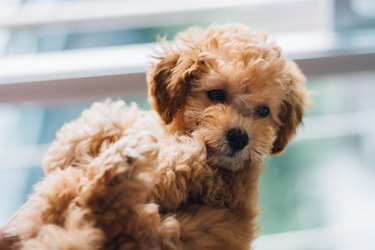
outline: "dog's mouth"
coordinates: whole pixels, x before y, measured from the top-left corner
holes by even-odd
[[[235,126],[227,128],[223,128],[222,126],[218,126],[213,123],[203,122],[200,119],[196,127],[194,127],[192,134],[196,136],[198,135],[204,142],[206,148],[207,158],[210,166],[224,168],[233,171],[235,171],[243,167],[245,161],[250,160],[250,154],[251,140],[248,132],[241,126]]]
[[[217,149],[207,144],[206,143],[206,148],[208,161],[210,165],[219,167],[232,171],[236,171],[241,168],[244,164],[245,161],[250,161],[250,157],[246,155],[248,150],[244,149],[240,151],[236,151],[230,150],[227,146],[223,145],[220,149]]]
[[[230,159],[234,160],[234,158],[238,157],[241,153],[241,151],[236,151],[229,149],[225,150],[223,150],[222,156],[226,157]]]

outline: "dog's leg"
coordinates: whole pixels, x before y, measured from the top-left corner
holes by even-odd
[[[104,249],[157,249],[158,243],[158,227],[160,222],[157,205],[151,204],[147,204],[149,198],[152,185],[152,177],[147,175],[154,167],[157,154],[157,146],[152,136],[142,133],[136,135],[123,138],[114,144],[100,156],[92,162],[90,169],[97,171],[93,176],[92,181],[80,190],[80,193],[75,201],[75,205],[82,209],[88,210],[90,215],[95,222],[95,226],[101,228],[105,234],[106,240],[104,244]],[[90,170],[87,175],[90,177]]]
[[[186,136],[177,136],[173,135],[163,139],[160,143],[160,151],[158,157],[158,165],[155,171],[155,187],[153,190],[153,196],[156,202],[164,209],[172,211],[178,208],[190,199],[194,200],[200,196],[207,186],[212,184],[215,170],[206,165],[206,150],[203,139]]]
[[[190,165],[181,165],[164,168],[155,173],[155,187],[153,191],[153,195],[157,203],[163,208],[169,210],[174,210],[186,203],[189,199],[193,200],[199,196],[204,190],[206,186],[212,183],[212,170],[198,162]]]

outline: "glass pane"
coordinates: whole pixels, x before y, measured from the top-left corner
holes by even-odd
[[[352,7],[355,13],[361,16],[366,17],[371,17],[375,18],[375,1],[371,0],[351,0]]]
[[[314,138],[294,142],[282,156],[272,158],[268,160],[261,182],[261,233],[266,234],[325,227],[352,228],[373,226],[375,222],[375,216],[373,212],[375,208],[375,126],[365,124],[375,124],[375,86],[372,80],[375,76],[375,72],[323,78],[309,79],[308,88],[315,93],[312,96],[312,104],[307,113],[306,124],[311,116],[317,119],[321,116],[333,118],[330,124],[321,124],[321,128],[307,127],[300,131],[318,130]],[[327,127],[332,127],[337,130],[347,131],[340,135],[324,133]],[[341,114],[347,114],[348,123],[344,123],[340,120],[335,120]],[[351,129],[347,127],[353,124],[363,124]]]

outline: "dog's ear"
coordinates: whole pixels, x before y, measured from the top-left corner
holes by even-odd
[[[304,107],[307,101],[307,94],[299,85],[305,82],[305,77],[295,63],[289,60],[287,68],[286,66],[288,75],[290,76],[286,84],[286,88],[288,92],[286,100],[283,101],[282,110],[279,116],[281,123],[278,133],[273,145],[272,152],[274,154],[280,153],[284,150],[288,143],[296,133],[298,127],[301,125],[304,111]]]
[[[166,124],[171,123],[177,111],[182,109],[189,91],[191,81],[198,77],[199,67],[199,61],[194,60],[192,53],[186,53],[174,51],[170,49],[164,49],[163,54],[158,57],[158,61],[150,67],[147,74],[149,93],[149,98],[152,106],[159,114]]]

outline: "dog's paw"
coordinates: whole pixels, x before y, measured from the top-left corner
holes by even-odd
[[[151,161],[155,160],[158,153],[158,146],[156,136],[148,132],[142,132],[137,134],[131,134],[124,137],[119,140],[113,145],[111,147],[106,154],[109,155],[118,154],[126,160],[130,165],[134,160],[143,161]]]
[[[124,138],[119,141],[119,147],[124,149],[122,153],[130,157],[138,158],[142,160],[155,160],[159,149],[158,144],[157,137],[148,131],[144,131],[135,133],[136,131],[133,132],[131,129],[128,129]]]
[[[101,170],[109,168],[116,166],[125,166],[133,168],[140,171],[142,169],[145,171],[152,168],[157,156],[159,147],[156,138],[152,133],[142,132],[140,133],[126,136],[120,139],[112,145],[105,151],[100,155],[93,160],[90,167],[88,168],[88,172],[93,172],[88,174],[90,176],[96,175]]]
[[[151,171],[154,167],[158,151],[158,147],[156,137],[149,133],[137,133],[139,134],[129,135],[122,138],[116,142],[94,160],[87,169],[87,173],[88,180],[80,189],[80,196],[77,200],[77,204],[83,207],[87,207],[95,211],[99,214],[109,214],[119,212],[115,209],[121,207],[130,211],[138,204],[145,202],[153,183]],[[110,213],[105,211],[113,211]]]

